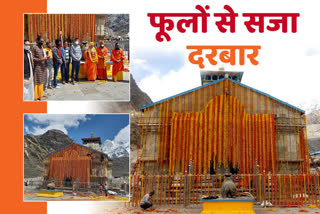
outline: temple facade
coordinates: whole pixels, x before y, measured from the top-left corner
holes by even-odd
[[[141,114],[139,125],[140,132],[137,163],[131,173],[143,175],[166,174],[170,175],[183,174],[218,174],[228,170],[234,173],[249,174],[260,173],[285,174],[310,173],[305,111],[278,99],[272,96],[241,83],[243,72],[211,71],[201,71],[202,86],[196,88],[140,108]]]
[[[88,183],[87,187],[94,185],[104,184],[105,182],[110,183],[112,176],[112,161],[107,154],[103,153],[100,146],[101,142],[100,138],[95,137],[91,136],[91,138],[83,138],[83,145],[78,144],[74,143],[66,146],[49,154],[44,157],[43,164],[43,169],[42,176],[44,181],[54,181],[57,187],[62,187],[73,182]]]

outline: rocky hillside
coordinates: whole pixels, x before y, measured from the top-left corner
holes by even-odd
[[[312,153],[318,151],[320,151],[320,109],[315,109],[306,115],[307,123],[307,131],[309,147],[309,152]]]
[[[108,32],[112,32],[110,33],[114,36],[123,36],[129,33],[129,15],[127,14],[108,14],[107,17],[107,22]]]
[[[140,107],[141,107],[148,104],[152,103],[152,101],[150,97],[144,92],[139,88],[134,79],[131,74],[130,77],[130,99],[131,97],[130,103],[134,110],[138,111]]]
[[[129,156],[125,156],[121,157],[116,157],[112,158],[113,163],[112,174],[113,177],[128,177],[129,175],[129,164],[130,166],[129,160]]]
[[[41,135],[35,135],[29,134],[24,136],[24,177],[27,178],[33,177],[37,177],[41,176],[42,164],[43,157],[48,154],[69,144],[75,142],[60,130],[50,130],[45,133]]]

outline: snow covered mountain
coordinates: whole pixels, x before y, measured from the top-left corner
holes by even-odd
[[[296,105],[297,107],[302,109],[306,111],[307,115],[308,114],[314,111],[319,110],[320,110],[320,99],[310,99],[312,100],[305,101],[300,103]]]
[[[119,147],[112,151],[112,153],[111,157],[129,157],[129,155],[128,151],[124,148],[120,146],[121,147]]]
[[[126,146],[119,145],[113,141],[107,140],[104,143],[103,148],[102,146],[104,153],[105,153],[112,158],[117,157],[129,157],[129,152],[128,150],[129,146],[130,145]]]
[[[129,157],[129,153],[130,145],[129,137],[130,133],[129,134],[129,130],[130,132],[129,125],[119,131],[119,132],[115,137],[113,140],[106,140],[103,144],[102,148],[104,152],[110,156],[111,158],[120,157]]]
[[[103,143],[102,148],[104,153],[105,152],[111,158],[113,162],[113,166],[112,175],[115,177],[127,177],[129,174],[129,160],[130,138],[130,130],[129,125],[120,130],[113,140],[107,140]]]

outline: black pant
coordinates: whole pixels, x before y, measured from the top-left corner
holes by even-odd
[[[142,209],[147,209],[152,206],[152,203],[150,202],[142,202],[141,201],[140,206]]]
[[[80,62],[81,61],[72,61],[72,72],[71,77],[72,81],[75,80],[75,81],[79,81],[78,74],[79,76]],[[76,71],[75,73],[73,72]]]
[[[61,66],[61,72],[63,75],[62,74],[63,80],[63,81],[68,82],[69,80],[69,64],[70,66],[69,62],[65,62],[67,63],[63,63]]]

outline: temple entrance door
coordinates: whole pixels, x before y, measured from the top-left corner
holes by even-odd
[[[63,182],[63,186],[66,187],[72,187],[73,181],[74,180],[70,177],[66,177]]]

